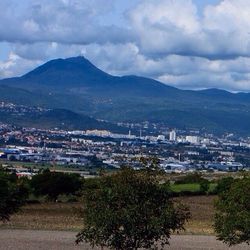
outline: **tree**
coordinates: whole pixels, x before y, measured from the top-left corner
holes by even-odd
[[[219,193],[219,194],[223,192],[227,192],[230,188],[233,182],[234,182],[234,178],[232,177],[225,177],[219,180],[216,188],[216,192]]]
[[[41,173],[37,175],[34,176],[31,181],[31,187],[33,190],[35,195],[47,195],[49,200],[54,201],[56,201],[59,195],[62,194],[74,194],[81,189],[82,185],[82,180],[80,176],[76,174],[67,174],[59,172],[51,172],[48,170],[46,170]]]
[[[84,220],[84,228],[77,236],[77,243],[84,241],[89,243],[94,246],[108,247],[112,249],[126,250],[142,248],[151,249],[157,249],[158,244],[164,245],[169,243],[170,234],[184,229],[184,225],[190,216],[187,208],[182,205],[175,205],[171,199],[165,187],[159,185],[154,175],[148,171],[135,171],[129,168],[125,168],[110,176],[100,176],[99,187],[84,193],[84,207],[82,215]]]
[[[19,209],[25,202],[28,196],[28,190],[22,181],[21,181],[16,178],[14,178],[14,176],[4,172],[4,171],[0,170],[0,220],[3,221],[7,221],[10,219],[10,215],[17,212]]]
[[[216,234],[217,232],[218,239],[223,241],[229,245],[233,245],[238,244],[245,242],[249,244],[250,242],[250,186],[250,178],[245,177],[242,179],[234,180],[229,187],[229,189],[225,190],[219,194],[219,198],[215,205],[216,209],[215,221],[214,226]]]
[[[200,181],[200,191],[203,193],[207,194],[209,190],[210,186],[210,182],[206,179],[204,179]]]

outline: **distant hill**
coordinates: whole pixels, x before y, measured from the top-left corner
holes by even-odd
[[[58,128],[63,129],[78,130],[76,129],[83,130],[99,129],[103,130],[105,129],[110,130],[114,132],[118,132],[125,131],[124,129],[117,126],[113,124],[107,122],[97,121],[96,119],[64,109],[54,109],[43,113],[35,117],[31,115],[28,117],[26,115],[25,125],[27,125],[27,117],[31,125],[38,127],[49,128],[53,128],[57,127]]]
[[[55,109],[66,109],[78,113],[114,122],[121,121],[149,121],[162,122],[171,127],[205,129],[212,132],[234,132],[247,135],[250,135],[250,93],[239,93],[235,94],[223,90],[213,89],[199,91],[183,90],[168,86],[158,81],[147,78],[136,76],[122,76],[124,77],[113,76],[104,72],[96,67],[84,57],[75,57],[73,58],[52,60],[44,64],[30,72],[20,77],[0,80],[0,100],[11,100],[12,102],[30,105],[40,105]]]
[[[79,130],[104,129],[119,133],[128,131],[123,128],[118,126],[111,123],[96,120],[96,119],[83,115],[75,113],[71,111],[63,109],[42,109],[35,107],[18,106],[14,106],[12,109],[0,108],[0,122],[7,123],[19,126],[39,128],[46,129],[55,129],[53,128],[72,130]]]

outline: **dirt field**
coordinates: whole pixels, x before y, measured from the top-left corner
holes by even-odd
[[[74,231],[78,231],[82,226],[82,222],[80,216],[80,211],[79,211],[81,207],[80,203],[44,203],[38,204],[27,205],[23,207],[21,211],[16,214],[12,216],[10,222],[4,223],[0,223],[0,228],[17,229],[24,229],[47,230],[57,230]]]
[[[78,231],[82,228],[82,222],[80,217],[80,213],[81,203],[44,203],[40,204],[26,205],[20,212],[12,216],[10,222],[4,224],[0,222],[0,228],[5,229],[24,229],[47,230],[53,230]],[[182,234],[190,234],[213,235],[212,222],[214,212],[213,205],[213,200],[216,198],[212,196],[195,196],[193,197],[187,197],[177,198],[177,200],[189,206],[192,214],[192,218],[191,219],[186,226],[186,231]]]
[[[216,196],[196,196],[192,197],[184,197],[178,198],[178,200],[185,204],[189,206],[190,210],[192,216],[190,221],[188,222],[186,226],[186,230],[183,234],[192,234],[209,235],[213,235],[214,233],[213,226],[214,209],[213,205],[216,198]]]
[[[83,249],[88,250],[92,249],[88,245],[84,244],[76,246],[75,243],[75,232],[55,231],[41,231],[19,230],[8,230],[0,229],[0,250],[63,250],[78,250]],[[170,246],[167,246],[163,249],[178,250],[224,250],[228,249],[235,250],[246,250],[250,247],[246,245],[242,245],[231,248],[218,241],[212,236],[204,236],[190,235],[182,236],[173,236],[170,242]],[[94,248],[96,250],[99,248]]]

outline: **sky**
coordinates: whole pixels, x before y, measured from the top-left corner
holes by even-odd
[[[169,85],[184,89],[218,88],[233,91],[241,91],[250,92],[250,0],[113,0],[0,0],[0,79],[24,74],[39,65],[51,59],[72,57],[82,55],[104,71],[116,75],[129,75],[133,74],[153,78]]]

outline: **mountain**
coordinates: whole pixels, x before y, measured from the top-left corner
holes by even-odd
[[[67,91],[76,92],[80,91],[82,94],[107,96],[113,94],[117,94],[117,91],[121,91],[119,95],[128,96],[128,94],[134,96],[163,96],[168,93],[178,92],[178,90],[151,79],[134,76],[127,76],[119,77],[110,75],[102,71],[96,67],[86,59],[83,57],[75,57],[73,58],[52,60],[42,65],[28,73],[20,77],[16,78],[5,79],[0,82],[1,85],[20,87],[29,90],[41,90],[41,88],[45,91],[51,91],[54,93],[61,93]]]
[[[113,76],[102,71],[95,66],[84,57],[75,57],[64,59],[58,59],[50,61],[22,76],[8,79],[0,80],[0,100],[11,100],[12,102],[30,105],[41,105],[45,107],[56,109],[65,109],[82,114],[114,122],[123,121],[137,122],[144,121],[161,122],[172,127],[205,129],[212,132],[234,132],[242,134],[250,135],[250,93],[231,93],[223,90],[213,89],[199,91],[183,90],[168,86],[158,81],[144,77],[134,76]]]

